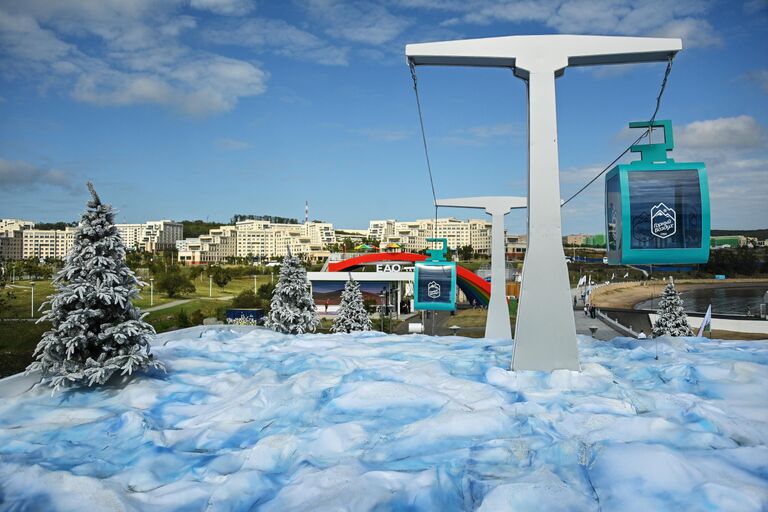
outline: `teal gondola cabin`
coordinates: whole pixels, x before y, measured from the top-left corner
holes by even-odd
[[[443,238],[427,238],[427,242],[442,242],[442,249],[428,250],[429,256],[427,260],[415,264],[414,273],[414,310],[441,310],[454,311],[456,307],[456,263],[446,261],[447,239]]]
[[[710,245],[710,211],[708,182],[704,162],[678,163],[666,155],[674,148],[671,120],[653,121],[653,127],[663,127],[664,143],[632,145],[631,151],[641,153],[641,159],[630,163],[617,165],[607,173],[605,183],[606,238],[608,263],[613,265],[632,264],[654,264],[703,263],[708,260]],[[650,128],[650,122],[630,122],[630,128]]]

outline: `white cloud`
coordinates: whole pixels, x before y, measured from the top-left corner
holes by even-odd
[[[229,138],[221,138],[216,141],[216,146],[220,149],[228,151],[236,151],[243,150],[247,149],[251,147],[251,143],[242,140]]]
[[[746,77],[747,79],[756,83],[763,91],[763,92],[768,93],[768,69],[758,69],[760,70],[755,70],[747,74]]]
[[[760,11],[768,8],[768,0],[746,0],[743,5],[743,10],[748,14],[754,14]]]
[[[25,15],[14,15],[0,10],[0,54],[5,59],[11,57],[15,60],[30,63],[51,62],[66,56],[73,50],[72,46],[58,39],[54,33],[41,27],[33,17]]]
[[[182,3],[169,1],[159,4],[142,0],[121,0],[56,2],[40,0],[21,2],[12,0],[0,8],[0,61],[4,75],[12,77],[24,76],[37,80],[41,88],[57,85],[69,89],[71,96],[78,101],[105,106],[124,106],[140,104],[153,104],[169,107],[191,115],[209,115],[231,110],[241,98],[261,94],[265,91],[269,74],[253,62],[230,58],[183,44],[179,38],[184,32],[197,28],[197,21],[189,16],[176,14],[175,9]]]
[[[511,140],[521,141],[526,132],[524,128],[520,125],[509,123],[500,123],[489,125],[480,125],[454,130],[447,135],[436,137],[437,140],[444,144],[452,145],[475,146],[482,146],[499,142],[507,144]]]
[[[412,22],[408,19],[392,14],[386,7],[371,2],[345,3],[335,0],[310,0],[307,5],[310,15],[327,26],[326,33],[334,37],[354,42],[372,45],[379,45],[392,40],[402,33]]]
[[[650,35],[661,37],[674,37],[681,38],[684,42],[684,48],[715,46],[722,44],[722,40],[716,33],[710,23],[703,19],[687,18],[682,19],[672,20],[650,33]]]
[[[498,123],[500,124],[488,125],[484,125],[467,128],[467,131],[478,138],[485,139],[500,137],[515,136],[520,136],[523,134],[523,130],[521,126],[516,125],[509,123]]]
[[[514,23],[537,22],[562,33],[588,34],[649,35],[683,38],[687,47],[720,44],[720,39],[711,25],[700,17],[710,10],[712,2],[708,0],[682,0],[675,2],[659,0],[524,0],[499,2],[491,1],[466,3],[464,13],[446,20],[442,24],[449,26],[463,24],[487,25],[493,23]],[[458,10],[451,1],[442,8],[440,2],[421,1],[433,8],[453,12]]]
[[[676,144],[683,148],[766,148],[766,131],[753,117],[746,115],[741,115],[735,117],[721,118],[694,122],[677,129],[675,136]]]
[[[35,189],[42,185],[55,187],[69,190],[73,190],[73,180],[70,174],[62,170],[51,168],[45,168],[22,161],[12,161],[0,158],[0,192],[10,192],[21,189]]]
[[[206,10],[218,14],[234,16],[241,16],[247,14],[253,10],[254,6],[252,2],[248,0],[191,0],[190,5],[192,8],[200,10]]]
[[[137,104],[156,104],[170,106],[190,115],[203,116],[231,110],[240,98],[262,94],[266,89],[268,74],[250,63],[215,55],[201,55],[194,59],[183,59],[169,67],[159,67],[147,72],[126,72],[110,68],[92,69],[80,74],[74,86],[72,94],[77,100],[98,105],[123,106]]]
[[[757,228],[764,227],[768,209],[765,199],[768,195],[768,142],[765,129],[752,117],[744,115],[735,117],[696,121],[675,130],[675,150],[669,155],[679,162],[702,162],[706,165],[710,192],[711,222],[713,228],[726,227]],[[603,176],[563,210],[569,229],[585,229],[589,225],[594,229],[599,227],[604,207]],[[584,185],[603,168],[599,165],[562,169],[561,176],[564,199]],[[619,135],[625,137],[626,130]]]
[[[214,43],[224,45],[233,45],[246,47],[254,51],[270,51],[283,56],[326,65],[346,65],[348,61],[348,49],[332,45],[312,34],[289,24],[281,20],[275,20],[259,18],[253,18],[242,21],[222,23],[205,31],[204,35],[206,39]]]
[[[394,142],[402,140],[412,136],[413,132],[408,130],[386,129],[368,128],[359,130],[356,132],[374,141],[383,142]]]

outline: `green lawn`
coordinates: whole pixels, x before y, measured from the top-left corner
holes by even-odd
[[[455,315],[448,320],[445,325],[447,326],[454,325],[465,328],[485,327],[486,323],[487,313],[487,309],[466,309],[462,310],[458,310]],[[513,332],[516,318],[517,306],[517,301],[510,301],[509,304],[510,320]]]
[[[31,294],[30,281],[17,281],[14,285],[19,287],[9,287],[2,291],[11,290],[14,296],[0,313],[0,318],[31,318]],[[223,288],[213,285],[211,291],[211,298],[233,297],[246,289],[253,289],[254,283],[253,277],[243,277],[233,279]],[[184,299],[209,298],[209,284],[206,276],[203,280],[195,279],[196,291],[179,297],[170,298],[165,294],[155,290],[154,297],[154,306],[162,305],[175,300]],[[42,281],[35,281],[35,318],[42,316],[38,308],[54,291],[51,281]],[[133,303],[140,308],[145,309],[150,307],[150,291],[148,286],[142,289],[140,297]],[[271,282],[269,275],[257,276],[257,287]]]
[[[202,318],[215,317],[223,321],[226,308],[231,307],[231,301],[204,299],[195,299],[190,302],[150,313],[145,319],[147,321],[154,326],[158,333],[196,325],[200,325],[194,321],[193,313],[200,311]],[[189,319],[189,325],[182,325],[182,320],[179,316],[183,310]]]
[[[50,328],[50,323],[39,324],[29,321],[0,321],[0,377],[5,377],[23,371],[31,361],[34,350],[43,333]]]

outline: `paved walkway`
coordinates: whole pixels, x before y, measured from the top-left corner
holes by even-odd
[[[610,327],[598,318],[592,318],[585,315],[583,310],[584,304],[581,300],[580,292],[575,287],[571,291],[571,297],[577,296],[578,300],[574,308],[574,315],[576,330],[577,334],[591,335],[590,327],[597,328],[594,337],[601,340],[610,340],[616,337],[623,336],[619,332]]]
[[[233,299],[233,296],[224,296],[220,297],[213,298],[209,297],[199,297],[191,299],[181,299],[173,301],[160,305],[142,309],[141,312],[152,312],[165,309],[170,308],[188,303],[194,300],[204,300],[221,301],[225,301]]]
[[[152,312],[173,307],[191,302],[191,301],[195,299],[180,299],[156,306],[151,307],[142,309],[142,312]]]

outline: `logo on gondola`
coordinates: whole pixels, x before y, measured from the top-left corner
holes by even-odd
[[[428,283],[427,292],[428,297],[435,299],[440,297],[441,293],[441,289],[440,284],[434,281],[430,281],[432,282]]]
[[[668,207],[663,203],[659,203],[659,204],[651,208],[651,234],[659,238],[665,239],[675,234],[676,232],[676,213],[674,209]]]

